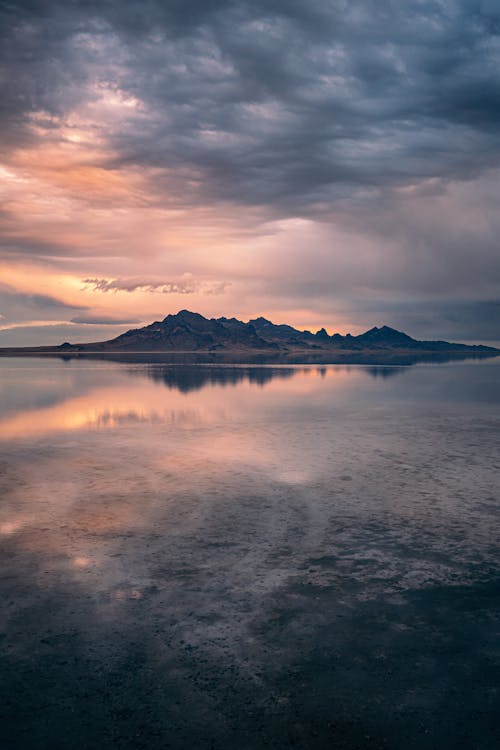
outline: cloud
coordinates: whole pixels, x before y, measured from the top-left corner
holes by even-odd
[[[31,294],[20,291],[6,284],[0,283],[0,311],[2,327],[14,322],[30,321],[37,319],[43,321],[51,321],[61,316],[65,316],[86,310],[86,306],[70,304],[51,296],[42,294]]]
[[[190,278],[173,281],[162,281],[147,279],[125,279],[87,278],[82,280],[85,287],[89,287],[95,291],[106,292],[117,292],[124,291],[130,293],[137,291],[143,291],[151,293],[172,294],[193,294],[200,291],[205,294],[217,295],[224,293],[230,282],[218,281],[202,281]]]
[[[115,170],[134,165],[151,170],[151,186],[158,199],[167,184],[175,189],[162,194],[165,201],[176,203],[227,200],[250,205],[272,205],[278,214],[323,212],[348,193],[384,188],[430,178],[467,179],[490,168],[500,153],[499,13],[491,4],[429,0],[398,5],[388,0],[319,1],[310,8],[301,2],[149,2],[147,12],[135,0],[67,4],[54,0],[41,4],[14,2],[3,8],[3,49],[11,72],[1,114],[9,146],[42,135],[49,143],[65,125],[67,139],[81,125],[89,137],[107,141],[107,156],[98,160],[102,167]]]
[[[0,112],[1,151],[7,195],[0,215],[2,254],[5,261],[52,265],[85,279],[86,295],[113,292],[116,318],[125,319],[132,296],[142,301],[152,294],[191,295],[204,312],[253,314],[272,309],[361,321],[365,314],[382,315],[388,302],[396,320],[414,310],[432,309],[446,330],[453,325],[446,308],[463,312],[464,332],[473,330],[466,315],[489,315],[487,304],[500,297],[498,262],[500,147],[500,10],[492,0],[413,0],[399,4],[389,0],[209,0],[135,0],[13,1],[0,7],[0,63],[5,76]],[[217,310],[212,295],[222,295],[231,309]],[[118,308],[127,291],[127,308]]]
[[[58,345],[67,341],[74,343],[84,343],[108,340],[126,331],[126,326],[118,326],[114,328],[108,324],[102,325],[81,325],[59,322],[31,325],[28,320],[27,325],[6,329],[0,328],[0,347],[23,346]]]
[[[141,321],[137,319],[119,319],[107,316],[91,315],[85,315],[83,316],[78,316],[71,319],[70,323],[85,325],[111,325],[115,326],[120,325],[131,325],[140,323]]]
[[[479,300],[456,299],[450,300],[436,301],[430,306],[424,302],[400,303],[384,303],[379,300],[376,306],[378,314],[391,319],[396,326],[413,332],[415,336],[422,338],[441,338],[458,341],[484,343],[492,342],[497,347],[500,343],[500,300]],[[363,310],[368,318],[373,316],[373,309]]]

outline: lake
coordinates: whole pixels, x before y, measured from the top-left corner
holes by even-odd
[[[315,365],[291,366],[143,363],[83,359],[0,359],[1,748],[28,750],[188,749],[333,748],[460,748],[490,750],[499,746],[500,571],[500,360],[400,367]]]

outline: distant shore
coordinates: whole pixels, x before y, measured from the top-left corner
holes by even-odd
[[[97,349],[86,349],[75,346],[70,348],[54,347],[12,347],[0,349],[0,358],[19,357],[55,358],[67,360],[88,358],[120,362],[165,363],[184,363],[199,364],[208,363],[239,364],[306,364],[411,365],[421,363],[440,363],[469,360],[483,360],[500,356],[500,349],[473,347],[450,349],[446,351],[406,349],[318,349],[292,348],[275,351],[245,348],[218,349],[138,350]]]

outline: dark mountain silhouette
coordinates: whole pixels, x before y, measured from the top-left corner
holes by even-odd
[[[355,356],[360,361],[391,361],[396,357],[420,357],[424,355],[457,357],[464,356],[496,356],[500,354],[500,350],[482,345],[471,346],[440,341],[419,341],[402,332],[385,325],[379,328],[375,326],[359,336],[334,334],[330,336],[323,327],[315,333],[305,330],[301,331],[284,324],[277,325],[262,317],[255,318],[246,323],[235,318],[220,317],[208,319],[198,313],[182,310],[142,328],[130,330],[109,341],[80,344],[64,343],[57,347],[44,347],[0,350],[3,355],[34,352],[66,354],[105,353],[115,354],[200,352],[232,356],[255,353],[268,357],[285,355],[339,357],[339,362]]]
[[[358,343],[368,346],[389,346],[396,347],[413,348],[415,344],[420,343],[404,333],[385,325],[380,328],[374,327],[359,336],[355,337]]]
[[[169,315],[162,321],[157,321],[141,329],[132,329],[112,340],[96,344],[84,345],[84,349],[93,348],[116,350],[153,351],[163,350],[178,351],[212,351],[220,349],[235,349],[272,350],[277,348],[274,344],[261,338],[251,324],[245,324],[235,319],[208,319],[197,313],[183,310],[175,315]]]

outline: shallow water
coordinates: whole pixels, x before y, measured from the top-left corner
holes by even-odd
[[[494,360],[408,367],[170,365],[46,359],[4,359],[0,361],[0,520],[2,603],[2,656],[0,748],[154,748],[497,748],[500,740],[498,681],[499,657],[500,362]]]

